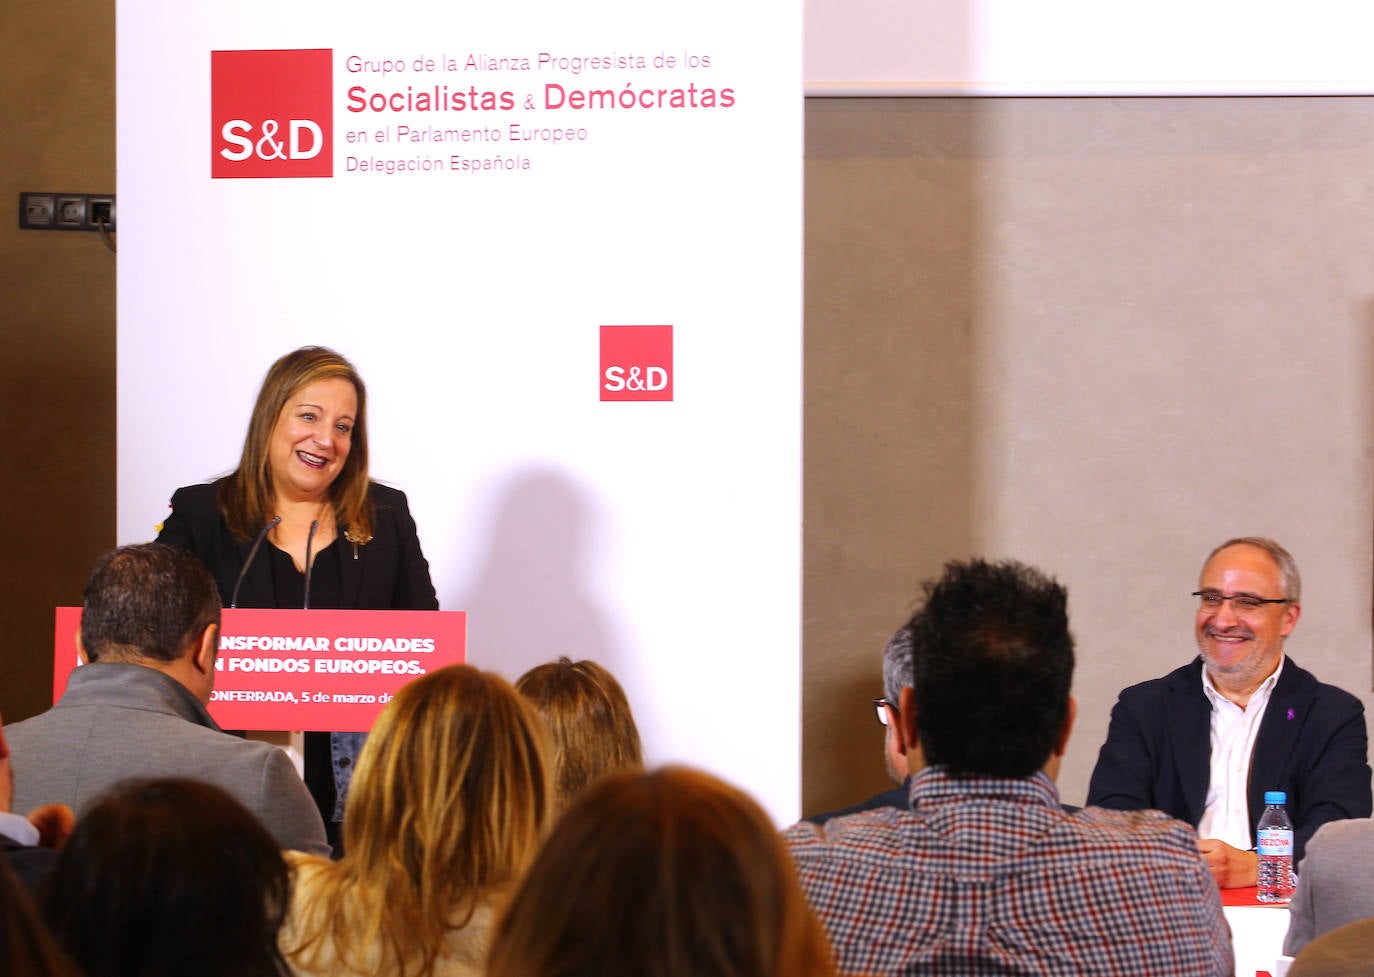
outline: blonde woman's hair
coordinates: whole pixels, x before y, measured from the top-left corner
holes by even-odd
[[[328,490],[336,524],[347,532],[347,538],[360,544],[371,540],[373,511],[369,496],[368,436],[365,386],[353,365],[339,353],[324,347],[306,346],[280,357],[271,367],[263,381],[250,419],[238,469],[220,484],[216,500],[230,531],[241,540],[252,540],[276,514],[269,452],[272,435],[285,405],[294,394],[310,384],[339,378],[350,383],[356,392],[357,408],[350,437],[350,449],[343,468]]]
[[[707,774],[671,766],[655,773],[623,772],[610,774],[588,788],[560,818],[499,923],[488,962],[487,977],[604,977],[608,975],[651,974],[655,977],[833,977],[836,965],[824,931],[806,900],[779,834],[758,805],[744,793]]]
[[[451,930],[464,926],[480,906],[498,897],[519,878],[534,856],[552,811],[551,765],[545,732],[531,706],[500,675],[454,664],[406,684],[379,717],[361,753],[346,804],[343,831],[346,853],[341,862],[322,864],[317,885],[296,906],[299,942],[289,950],[288,958],[317,973],[329,959],[330,944],[340,963],[359,974],[371,971],[380,952],[383,971],[429,976]]]
[[[534,667],[516,681],[516,690],[532,702],[552,735],[556,772],[556,801],[560,811],[595,778],[614,770],[642,768],[643,762],[640,738],[627,697],[620,685],[607,669],[588,659],[574,663],[565,656],[556,661]]]

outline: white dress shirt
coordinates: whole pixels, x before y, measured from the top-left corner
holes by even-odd
[[[21,845],[34,846],[39,844],[40,836],[38,830],[24,817],[14,813],[0,811],[0,834]]]
[[[1248,802],[1249,772],[1256,737],[1273,689],[1282,670],[1284,660],[1282,656],[1276,669],[1251,696],[1245,708],[1236,705],[1217,690],[1204,666],[1202,679],[1204,692],[1211,703],[1210,738],[1210,775],[1203,814],[1197,828],[1198,838],[1215,838],[1241,850],[1255,849],[1255,840],[1251,832]]]

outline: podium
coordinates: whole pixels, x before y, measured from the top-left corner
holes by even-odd
[[[207,710],[223,729],[368,732],[382,708],[408,680],[465,659],[466,613],[461,611],[425,611],[225,609],[222,617],[214,690]],[[79,665],[75,643],[82,609],[78,607],[57,607],[54,637],[54,702],[61,696],[73,666]]]

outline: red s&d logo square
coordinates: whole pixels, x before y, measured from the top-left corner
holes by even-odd
[[[604,326],[600,326],[600,401],[673,401],[673,325]]]
[[[332,177],[332,49],[211,51],[212,178]]]

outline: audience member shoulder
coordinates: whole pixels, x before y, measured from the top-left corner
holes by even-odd
[[[327,883],[330,876],[337,876],[336,863],[326,856],[295,850],[285,850],[283,854],[291,875],[292,883],[293,908],[287,919],[282,945],[287,947],[294,946],[299,940],[300,919],[299,912],[306,896],[313,893]]]
[[[1097,807],[1085,807],[1064,815],[1066,828],[1077,832],[1086,840],[1098,839],[1110,843],[1148,843],[1163,848],[1174,848],[1186,854],[1190,861],[1197,859],[1196,832],[1191,826],[1157,810],[1142,810],[1120,811]]]
[[[842,844],[849,841],[858,841],[863,843],[890,844],[894,847],[899,847],[895,840],[894,829],[899,828],[903,820],[912,817],[909,810],[890,807],[881,807],[829,818],[819,824],[803,819],[785,830],[784,836],[788,843],[828,845]]]
[[[1374,852],[1374,818],[1350,818],[1325,822],[1319,827],[1306,846],[1309,854],[1314,847],[1321,849],[1327,846],[1359,847]]]

